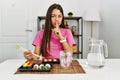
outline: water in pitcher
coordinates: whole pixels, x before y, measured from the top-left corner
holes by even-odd
[[[89,47],[90,48],[89,52],[87,56],[87,60],[89,65],[93,67],[103,67],[105,63],[105,57],[109,56],[108,55],[108,50],[106,42],[105,42],[102,40],[93,40],[95,39],[91,40],[91,44],[90,42]]]

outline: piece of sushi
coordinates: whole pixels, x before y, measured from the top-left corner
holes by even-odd
[[[38,70],[39,65],[37,64],[36,63],[33,67],[33,70]]]
[[[39,67],[40,70],[44,70],[44,64],[40,64]]]
[[[24,67],[28,67],[29,61],[28,61],[24,63],[23,66]]]
[[[35,63],[32,61],[30,61],[27,66],[30,67]]]
[[[51,65],[50,64],[46,64],[45,67],[46,70],[50,70],[51,69]]]
[[[57,60],[58,59],[53,59],[53,62],[56,62]]]
[[[52,59],[48,59],[48,62],[52,62]]]
[[[49,60],[45,59],[44,58],[44,62],[47,62]]]

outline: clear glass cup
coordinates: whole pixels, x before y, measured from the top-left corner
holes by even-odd
[[[72,52],[64,51],[60,51],[60,64],[63,68],[67,68],[71,65],[72,59]]]

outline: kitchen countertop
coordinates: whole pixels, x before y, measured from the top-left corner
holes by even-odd
[[[9,59],[5,61],[0,64],[0,79],[3,80],[109,80],[120,79],[120,59],[106,59],[105,64],[105,66],[101,68],[93,68],[87,65],[86,66],[86,61],[88,60],[84,59],[78,59],[78,60],[85,71],[87,73],[83,74],[14,74],[17,70],[26,60],[24,59]]]

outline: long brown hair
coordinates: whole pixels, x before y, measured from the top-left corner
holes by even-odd
[[[47,52],[47,47],[50,52],[50,42],[52,30],[52,24],[51,17],[53,9],[57,9],[61,11],[59,12],[61,12],[63,16],[62,21],[60,26],[61,28],[65,28],[64,23],[64,15],[63,10],[61,6],[62,5],[56,4],[52,4],[54,5],[51,5],[48,9],[46,16],[45,25],[44,32],[42,40],[41,50],[42,56],[45,56]]]

